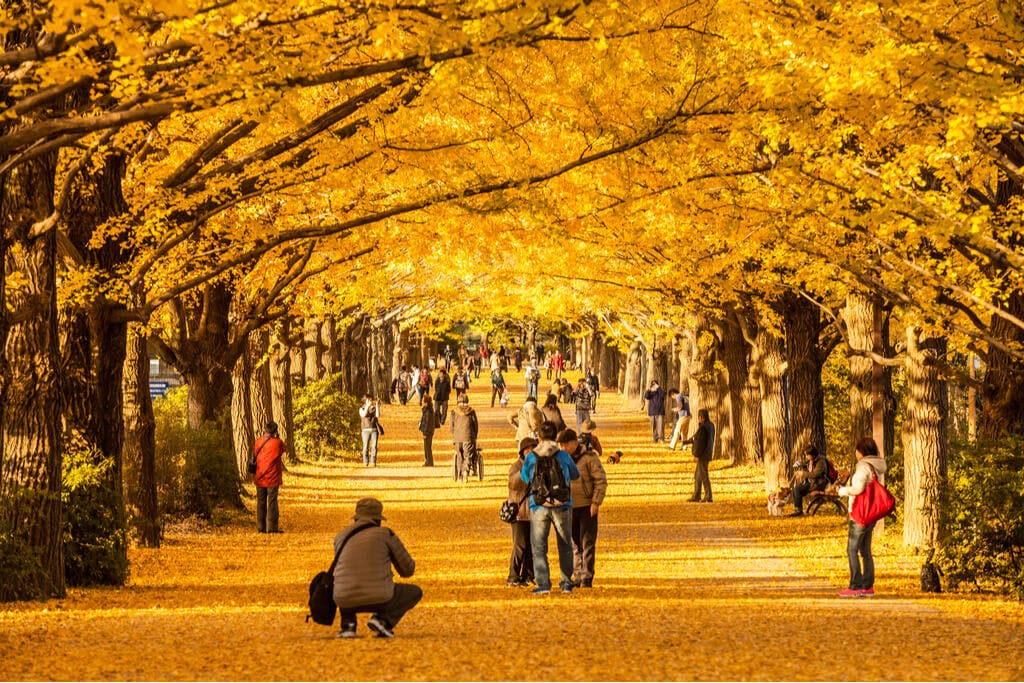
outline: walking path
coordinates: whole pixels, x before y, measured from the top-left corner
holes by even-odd
[[[891,528],[876,544],[877,598],[844,600],[835,596],[846,580],[845,520],[833,515],[795,520],[767,517],[759,474],[754,468],[712,469],[715,504],[687,504],[694,470],[686,455],[650,445],[646,417],[616,396],[602,396],[595,419],[604,448],[626,453],[621,465],[606,465],[610,491],[601,512],[595,588],[541,597],[505,587],[510,541],[508,526],[496,519],[514,449],[513,431],[504,420],[523,396],[521,377],[512,372],[513,405],[491,409],[484,376],[471,389],[472,402],[480,414],[486,480],[453,484],[446,424],[435,437],[435,469],[423,469],[417,407],[386,407],[378,468],[366,469],[355,462],[293,466],[281,493],[282,535],[257,535],[247,519],[200,533],[179,527],[168,531],[162,549],[132,551],[132,584],[124,589],[73,589],[66,600],[0,606],[0,679],[371,680],[716,680],[1021,680],[1024,676],[1024,609],[1020,604],[975,596],[925,596],[917,591],[917,560],[905,556]],[[330,540],[351,518],[355,502],[367,494],[381,498],[388,520],[417,560],[416,582],[424,588],[424,601],[398,626],[396,640],[371,639],[362,615],[358,640],[336,640],[336,630],[303,623],[309,579],[330,562]]]

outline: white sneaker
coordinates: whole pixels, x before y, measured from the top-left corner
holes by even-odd
[[[394,638],[394,632],[384,619],[375,615],[368,622],[368,627],[377,633],[377,637],[382,638]]]
[[[357,634],[355,625],[346,625],[341,628],[343,629],[337,635],[338,638],[356,638]]]

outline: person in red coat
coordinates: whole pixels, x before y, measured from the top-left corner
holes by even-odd
[[[281,485],[285,468],[282,457],[287,450],[286,444],[278,437],[278,425],[272,421],[267,423],[265,434],[254,443],[254,453],[256,457],[256,471],[254,477],[257,493],[257,528],[259,533],[282,533],[279,524],[278,491]]]

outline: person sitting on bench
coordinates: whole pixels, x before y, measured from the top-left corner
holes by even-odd
[[[809,445],[804,452],[804,462],[808,475],[805,480],[796,484],[793,489],[793,497],[795,509],[789,516],[798,517],[803,515],[803,500],[811,491],[824,491],[829,482],[828,477],[828,466],[826,458],[820,454],[815,446]]]

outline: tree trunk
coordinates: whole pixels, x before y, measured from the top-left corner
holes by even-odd
[[[760,407],[762,416],[766,491],[771,492],[788,485],[790,474],[790,447],[786,409],[784,384],[787,367],[783,340],[780,336],[762,326],[758,331],[758,346],[760,351],[759,374],[761,393]]]
[[[907,331],[907,350],[905,366],[907,385],[907,405],[902,430],[904,457],[904,476],[905,498],[903,514],[904,545],[934,550],[940,537],[939,518],[939,493],[946,480],[948,444],[948,398],[946,381],[940,377],[936,365],[946,360],[946,338],[928,335],[911,326]]]
[[[1008,435],[1024,433],[1024,363],[991,344],[988,349],[982,394],[983,407],[978,429],[979,436],[983,439],[998,439]],[[992,316],[989,333],[1011,348],[1018,348],[1024,345],[1024,331],[999,316]],[[1004,305],[1008,312],[1020,318],[1024,318],[1024,296],[1019,292],[1013,292]]]
[[[702,315],[694,331],[696,341],[691,364],[691,375],[696,383],[696,404],[691,400],[691,409],[695,412],[701,409],[707,409],[711,421],[716,427],[716,440],[714,457],[719,457],[725,452],[722,433],[728,428],[728,416],[731,409],[727,404],[728,396],[724,378],[717,365],[721,352],[721,341],[717,334],[718,322]]]
[[[324,368],[322,362],[324,348],[321,339],[321,321],[313,319],[306,319],[304,325],[304,338],[305,360],[304,375],[307,382],[320,380],[324,375]]]
[[[600,382],[602,388],[619,388],[618,376],[619,374],[618,351],[613,345],[607,343],[608,339],[604,339],[601,348],[601,357],[598,370]]]
[[[270,373],[272,404],[272,413],[278,425],[280,438],[287,444],[293,445],[294,423],[294,413],[292,401],[291,378],[289,370],[290,360],[290,353],[287,343],[289,331],[289,324],[286,318],[280,325],[278,332],[272,340],[270,352]],[[288,457],[291,462],[295,462],[294,449],[289,447]]]
[[[109,301],[100,293],[84,305],[63,310],[62,339],[65,404],[65,461],[72,455],[75,464],[99,466],[101,474],[95,481],[79,481],[72,487],[65,486],[65,578],[69,585],[122,585],[128,577],[127,540],[123,480],[124,424],[122,394],[122,374],[126,355],[127,331],[123,306]],[[123,214],[127,207],[120,187],[124,169],[123,155],[105,152],[87,174],[81,174],[72,186],[63,227],[68,240],[88,265],[111,277],[131,256],[120,240],[108,240],[98,247],[92,243],[97,230],[112,218]]]
[[[252,475],[248,472],[247,463],[255,441],[255,431],[253,423],[251,390],[252,378],[251,355],[245,351],[236,361],[232,374],[233,387],[231,405],[232,444],[235,456],[235,465],[241,481],[252,481]]]
[[[847,297],[844,315],[850,349],[849,361],[850,377],[849,393],[850,399],[851,428],[848,444],[848,452],[853,453],[855,443],[862,437],[874,434],[875,403],[874,386],[874,367],[876,363],[870,358],[859,353],[873,352],[882,353],[881,349],[874,348],[874,296],[851,291]]]
[[[261,433],[267,423],[275,419],[271,382],[271,361],[269,353],[270,341],[270,330],[264,327],[257,330],[250,334],[248,347],[249,363],[251,370],[249,390],[250,396],[252,421],[254,432]]]
[[[642,362],[643,348],[640,340],[635,340],[630,350],[625,366],[625,374],[623,388],[623,393],[628,401],[635,401],[641,399],[643,392]]]
[[[760,461],[761,447],[757,440],[760,424],[759,411],[752,413],[747,409],[745,399],[749,386],[748,347],[738,323],[733,320],[723,320],[719,331],[720,337],[723,341],[721,358],[726,370],[726,385],[728,389],[728,423],[731,429],[727,431],[723,429],[723,456],[729,459],[732,464],[743,464]],[[744,429],[745,423],[751,427],[751,434],[747,434]],[[742,315],[738,312],[733,315]]]
[[[336,347],[337,347],[336,338],[335,322],[333,317],[328,316],[323,321],[320,332],[321,350],[321,366],[323,367],[325,375],[331,375],[338,371],[335,361]]]
[[[33,225],[52,213],[57,157],[53,152],[22,164],[0,176],[0,214],[5,240],[5,280],[16,273],[22,281],[18,288],[5,288],[5,311],[13,311],[14,320],[7,332],[3,356],[6,363],[4,371],[3,458],[0,462],[0,499],[3,503],[1,527],[5,527],[14,542],[22,545],[35,564],[20,581],[0,580],[0,600],[62,598],[65,594],[62,533],[61,477],[62,455],[60,445],[61,407],[56,287],[56,233],[52,228],[36,238],[29,235]]]
[[[149,364],[146,333],[140,326],[133,326],[129,334],[122,381],[125,434],[124,443],[125,488],[127,508],[139,544],[144,547],[159,548],[162,534],[157,495],[155,421],[149,386]]]
[[[815,445],[822,454],[826,453],[826,442],[824,430],[824,396],[821,375],[825,355],[818,350],[818,338],[821,327],[819,310],[814,304],[795,294],[786,295],[784,318],[788,356],[791,437],[793,453],[803,453],[808,446]],[[852,454],[847,460],[847,465],[853,467]]]

